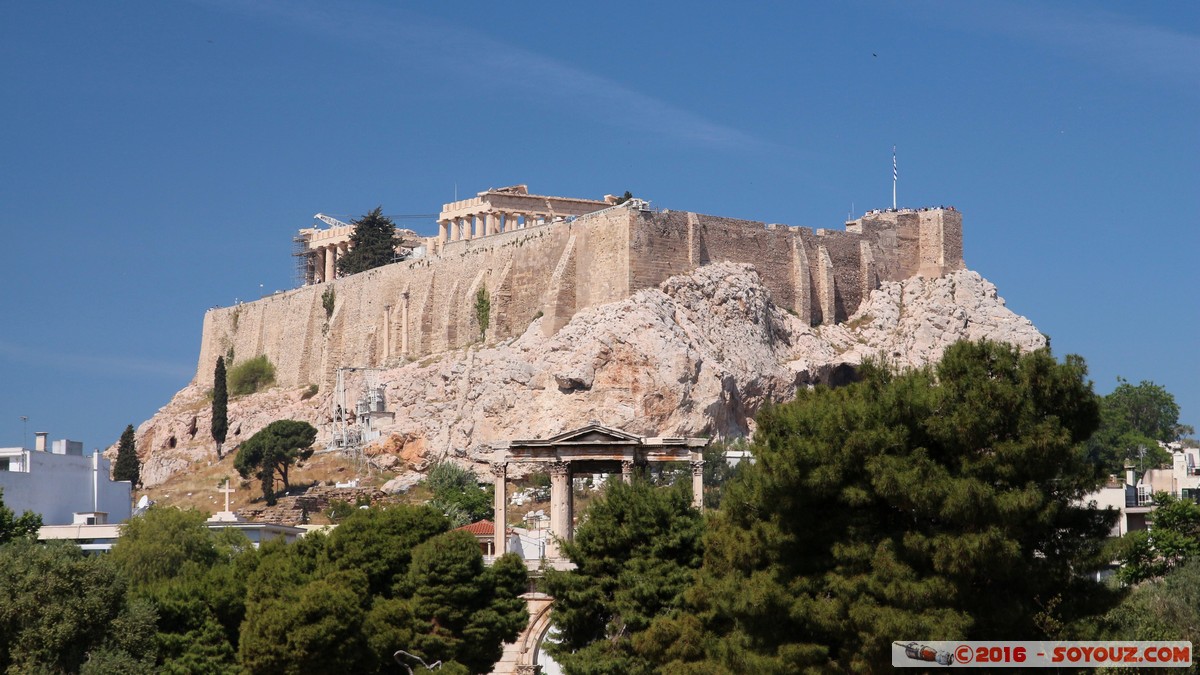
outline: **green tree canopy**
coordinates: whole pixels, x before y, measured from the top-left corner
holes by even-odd
[[[109,555],[136,588],[145,585],[175,577],[181,568],[190,563],[205,567],[211,566],[220,556],[215,540],[215,534],[205,526],[206,514],[194,509],[182,510],[174,508],[154,506],[125,523],[118,540]]]
[[[63,541],[44,545],[25,539],[0,546],[0,622],[0,670],[15,673],[79,672],[90,652],[107,645],[109,656],[115,658],[122,647],[153,649],[153,641],[122,633],[119,640],[111,639],[110,631],[127,627],[118,622],[119,617],[127,616],[125,582],[110,559],[104,556],[86,556],[78,546]],[[151,653],[124,654],[124,661],[143,665],[134,672],[147,672],[155,656]]]
[[[730,442],[719,441],[711,443],[703,450],[703,472],[704,502],[705,508],[719,508],[723,487],[750,463],[744,459],[734,464],[730,464],[726,456],[727,451],[743,451],[748,450],[748,445],[743,437]]]
[[[1117,546],[1117,555],[1122,564],[1117,574],[1122,582],[1129,584],[1162,577],[1200,554],[1200,505],[1190,500],[1182,500],[1164,492],[1154,494],[1155,509],[1150,516],[1152,522],[1151,529],[1128,532]]]
[[[563,551],[578,567],[571,572],[547,571],[544,583],[545,591],[556,598],[552,618],[559,640],[545,646],[568,673],[594,675],[607,674],[618,675],[654,672],[652,661],[634,649],[656,616],[674,614],[681,605],[681,595],[690,585],[701,562],[701,544],[704,522],[700,513],[691,507],[691,492],[683,482],[661,489],[638,477],[631,485],[619,480],[608,480],[600,498],[590,506],[572,541],[562,543]]]
[[[1098,405],[1081,358],[1070,356],[1060,364],[1045,349],[1023,354],[1009,344],[962,342],[949,347],[938,366],[900,373],[870,363],[861,369],[862,381],[841,388],[800,391],[795,401],[761,411],[753,447],[755,462],[727,487],[723,503],[706,537],[704,565],[687,596],[688,612],[656,620],[641,646],[669,673],[846,671],[876,671],[890,668],[890,643],[902,634],[929,639],[1038,639],[1069,636],[1075,621],[1104,611],[1115,597],[1087,575],[1107,563],[1102,547],[1116,514],[1081,505],[1082,497],[1102,484],[1102,469],[1087,460],[1082,444],[1098,424]]]
[[[289,583],[275,586],[275,595],[259,594],[248,604],[239,651],[240,663],[247,673],[303,673],[374,672],[362,632],[362,624],[370,597],[367,593],[366,576],[360,571],[338,571],[319,577],[299,573],[300,568],[286,559],[288,554],[265,556],[250,583],[256,586],[265,583],[263,577],[291,574]],[[278,571],[272,566],[284,566]]]
[[[214,381],[211,410],[212,416],[210,428],[212,437],[216,443],[218,459],[222,453],[222,446],[226,439],[228,428],[228,418],[227,411],[228,401],[227,378],[226,366],[223,356],[219,356],[214,369]]]
[[[42,525],[42,520],[39,514],[27,510],[19,517],[10,509],[3,504],[3,489],[0,487],[0,546],[15,539],[21,539],[25,538],[36,539],[37,534]]]
[[[443,660],[446,672],[488,672],[500,656],[503,641],[514,639],[529,618],[521,594],[527,589],[524,562],[514,555],[503,556],[487,569],[475,538],[463,532],[446,533],[447,519],[427,507],[400,506],[361,510],[347,518],[327,539],[307,537],[289,545],[273,542],[262,546],[255,571],[248,575],[247,609],[239,649],[240,664],[250,672],[275,673],[308,672],[401,672],[392,657],[399,648],[430,661]]]
[[[429,505],[449,517],[453,526],[460,526],[492,517],[494,513],[494,486],[480,487],[478,477],[474,472],[449,461],[444,461],[432,466],[424,482],[433,495]]]
[[[306,459],[312,455],[317,430],[309,423],[295,420],[279,420],[269,424],[241,445],[235,460],[235,467],[243,479],[253,474],[261,480],[264,497],[269,506],[276,502],[274,484],[277,476],[282,481],[285,491],[289,485],[288,473],[291,466],[298,460]]]
[[[1100,634],[1092,639],[1122,640],[1189,640],[1194,646],[1200,643],[1200,559],[1193,558],[1167,574],[1159,582],[1138,584],[1119,605],[1108,612],[1099,623]],[[1128,671],[1103,670],[1099,672],[1134,672],[1132,668]],[[1197,670],[1194,666],[1185,672],[1193,673]]]
[[[135,432],[133,427],[130,423],[121,435],[119,440],[116,460],[113,470],[113,479],[117,481],[129,481],[136,488],[140,483],[140,464],[135,445]]]
[[[383,636],[409,637],[408,643],[390,645],[377,634],[372,635],[372,643],[386,648],[380,658],[391,655],[398,647],[421,657],[427,662],[438,660],[462,664],[472,672],[488,672],[501,655],[503,642],[515,640],[529,618],[521,596],[527,583],[524,562],[514,554],[502,555],[491,568],[485,568],[479,544],[474,536],[462,531],[452,531],[434,537],[416,547],[408,571],[397,587],[397,601],[381,603],[372,625],[384,631]],[[388,627],[389,622],[379,620],[379,611],[390,617],[406,617],[407,623]]]
[[[445,517],[428,507],[397,505],[385,509],[377,508],[359,509],[346,518],[330,535],[324,555],[334,569],[359,569],[367,574],[370,593],[391,598],[395,584],[407,573],[413,548],[432,537],[448,530],[450,524]]]
[[[1179,424],[1180,409],[1171,393],[1161,386],[1149,381],[1143,381],[1136,386],[1119,377],[1117,387],[1100,401],[1101,424],[1088,443],[1089,452],[1107,467],[1109,473],[1121,475],[1124,464],[1129,461],[1150,468],[1170,464],[1171,459],[1168,453],[1160,448],[1159,443],[1175,441],[1192,432],[1191,428]]]
[[[350,250],[337,261],[338,272],[343,275],[350,275],[392,263],[395,256],[395,224],[391,219],[383,215],[381,207],[377,207],[368,214],[353,222],[354,228],[350,242]]]
[[[198,511],[161,507],[153,507],[126,524],[110,556],[124,576],[130,580],[130,591],[135,597],[149,601],[157,612],[156,629],[159,649],[156,673],[235,672],[237,665],[235,657],[241,623],[245,613],[246,578],[253,563],[254,551],[245,536],[236,530],[226,529],[215,531],[207,527],[205,514]]]

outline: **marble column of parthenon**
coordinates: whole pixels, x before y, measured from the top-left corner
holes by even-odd
[[[325,280],[325,252],[323,248],[316,248],[311,250],[309,254],[310,264],[310,272],[309,283],[323,283]]]
[[[508,211],[489,211],[478,213],[474,213],[438,221],[439,231],[438,237],[442,243],[473,239],[530,227],[549,222],[549,215],[539,213]]]
[[[324,275],[322,280],[326,282],[334,280],[336,277],[337,246],[327,246],[322,248],[324,249]]]

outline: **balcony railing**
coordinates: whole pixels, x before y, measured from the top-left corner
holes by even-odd
[[[1196,503],[1200,503],[1200,488],[1190,489],[1186,488],[1181,491],[1138,492],[1134,493],[1127,492],[1125,500],[1125,508],[1150,507],[1154,506],[1154,495],[1160,493],[1164,492],[1177,499],[1188,500]]]

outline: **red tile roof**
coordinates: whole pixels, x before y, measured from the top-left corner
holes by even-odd
[[[482,520],[455,529],[465,531],[476,536],[490,536],[494,534],[494,525],[492,521],[488,520]]]

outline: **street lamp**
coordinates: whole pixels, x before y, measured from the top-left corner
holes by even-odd
[[[402,650],[397,650],[393,656],[397,663],[406,669],[409,675],[414,675],[413,671],[409,665],[400,658],[402,656],[417,660],[427,670],[431,671],[435,669],[440,669],[442,663],[439,659],[432,664],[427,664],[419,657]]]

